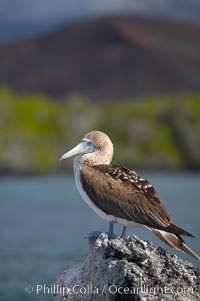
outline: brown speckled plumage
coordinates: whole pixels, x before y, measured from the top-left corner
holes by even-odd
[[[134,222],[143,224],[143,225],[165,231],[189,236],[193,235],[184,230],[179,228],[172,224],[168,213],[154,188],[150,184],[149,182],[143,179],[133,171],[118,165],[96,165],[92,166],[84,165],[81,170],[81,180],[82,186],[85,191],[94,204],[101,210],[105,212],[109,215],[110,214],[129,221],[133,220]]]

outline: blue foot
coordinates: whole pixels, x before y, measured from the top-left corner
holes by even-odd
[[[127,228],[128,227],[124,226],[123,227],[122,233],[120,237],[123,238],[127,237],[126,236],[126,232]]]
[[[92,231],[87,235],[83,237],[85,238],[97,238],[104,232],[98,231]]]
[[[115,238],[118,236],[114,234],[114,224],[113,222],[109,222],[109,232],[106,232],[106,235],[107,233],[109,239],[114,238]],[[83,237],[85,238],[97,238],[104,232],[98,231],[92,231],[87,235]],[[125,232],[125,231],[126,230],[122,231]]]

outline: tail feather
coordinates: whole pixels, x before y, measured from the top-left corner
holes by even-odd
[[[180,228],[177,226],[171,223],[168,227],[165,228],[165,231],[168,232],[175,234],[177,234],[187,236],[195,238],[194,237],[192,234],[181,228]]]
[[[153,228],[150,228],[148,227],[154,234],[160,238],[160,239],[171,247],[184,252],[191,255],[191,256],[199,261],[200,261],[200,256],[199,256],[193,251],[189,248],[179,234],[175,234],[167,232],[162,230],[158,230]]]

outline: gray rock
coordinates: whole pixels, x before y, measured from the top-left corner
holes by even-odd
[[[127,300],[136,301],[167,301],[177,301],[200,300],[200,271],[190,263],[179,258],[175,255],[171,255],[168,251],[156,246],[149,242],[140,240],[138,237],[134,236],[129,237],[125,240],[121,238],[109,239],[105,232],[97,239],[89,238],[89,252],[70,268],[62,272],[57,278],[54,284],[55,292],[54,297],[54,301],[62,301],[66,300],[81,301],[129,301]]]

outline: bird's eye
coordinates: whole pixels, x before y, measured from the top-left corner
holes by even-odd
[[[93,146],[93,144],[90,140],[85,138],[86,139],[83,139],[81,140],[87,144],[87,146]]]

